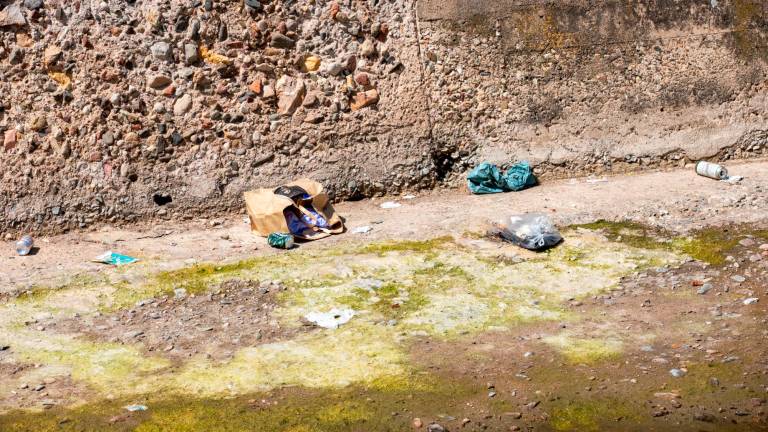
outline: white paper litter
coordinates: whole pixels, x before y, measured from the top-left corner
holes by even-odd
[[[751,297],[753,298],[748,298],[743,301],[744,306],[745,305],[749,305],[757,303],[759,300],[759,298]]]
[[[369,232],[372,231],[372,227],[370,226],[363,226],[355,228],[352,231],[352,233],[357,234],[364,234]]]
[[[320,327],[328,329],[335,329],[351,320],[351,318],[355,315],[355,311],[350,309],[339,310],[334,308],[328,312],[311,312],[304,316],[306,319]]]
[[[384,209],[392,209],[396,208],[401,207],[401,204],[396,202],[390,201],[389,201],[381,204],[380,207]]]

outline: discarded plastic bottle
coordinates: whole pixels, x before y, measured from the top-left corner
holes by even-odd
[[[717,164],[705,161],[699,161],[696,165],[695,169],[697,174],[706,177],[718,180],[727,180],[729,177],[727,169]]]
[[[286,249],[291,249],[294,245],[294,239],[291,234],[281,233],[270,233],[267,239],[269,245],[275,248]]]
[[[24,235],[16,244],[16,250],[19,256],[25,256],[29,254],[34,244],[33,239],[30,235]]]

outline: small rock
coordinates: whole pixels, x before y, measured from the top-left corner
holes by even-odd
[[[537,407],[540,403],[540,401],[534,401],[525,405],[526,408],[529,409],[533,409]]]
[[[284,75],[278,82],[278,86],[281,90],[277,92],[279,96],[278,103],[278,113],[281,115],[291,115],[301,106],[306,90],[303,80],[299,79],[295,79]]]
[[[508,414],[514,419],[521,419],[523,415],[522,414],[521,412],[513,412]]]
[[[350,106],[353,111],[359,110],[361,109],[378,103],[379,99],[379,92],[375,89],[365,91],[356,93],[353,97],[351,103],[350,101]]]
[[[423,423],[421,419],[419,418],[414,418],[412,421],[412,426],[417,429],[421,428],[423,425]]]
[[[187,65],[191,65],[195,64],[200,61],[200,56],[198,46],[195,44],[189,43],[184,45],[185,63]]]
[[[257,11],[261,10],[262,8],[261,2],[258,0],[244,0],[244,5],[248,8],[252,10]]]
[[[669,371],[672,376],[677,378],[682,377],[686,375],[686,371],[685,371],[681,369],[674,368]]]
[[[13,149],[17,143],[17,133],[15,129],[10,129],[5,131],[4,136],[4,149],[7,150]]]
[[[355,81],[360,85],[366,87],[370,85],[370,80],[367,74],[365,73],[360,73],[355,76]]]
[[[150,51],[154,57],[160,60],[170,60],[171,58],[172,50],[171,46],[166,42],[162,41],[156,43],[151,46]]]
[[[170,77],[160,74],[155,75],[150,75],[147,80],[148,86],[154,89],[159,90],[164,88],[171,84],[172,81]]]
[[[288,49],[293,48],[295,44],[295,41],[287,36],[279,32],[273,32],[271,38],[271,46],[275,48]]]
[[[45,384],[39,384],[33,388],[33,391],[41,391],[46,388]]]
[[[43,115],[37,115],[28,125],[30,129],[37,132],[41,131],[47,127],[47,120],[45,116]]]
[[[252,82],[249,86],[249,90],[253,92],[254,94],[258,95],[262,93],[263,88],[261,79],[256,79],[256,80]]]
[[[313,72],[318,71],[321,65],[321,61],[320,57],[314,56],[309,56],[304,59],[303,65],[306,72]]]
[[[361,55],[364,57],[373,57],[376,53],[376,48],[374,42],[370,39],[366,39],[360,46],[359,50]]]
[[[22,26],[26,25],[26,20],[22,11],[19,5],[15,4],[12,4],[5,7],[0,13],[0,27],[13,26]]]
[[[759,298],[753,297],[743,300],[743,304],[746,305],[751,305],[759,302]]]
[[[174,115],[179,116],[183,115],[189,111],[192,106],[192,98],[189,94],[185,94],[185,95],[175,101],[173,109]]]
[[[730,277],[731,280],[738,283],[742,283],[746,281],[746,279],[744,276],[738,275],[734,275]]]
[[[696,413],[698,414],[694,414],[694,420],[699,421],[711,423],[715,422],[716,420],[715,416],[712,415],[707,413]]]
[[[712,284],[708,283],[704,283],[697,291],[697,294],[702,295],[706,294],[708,292],[713,288]]]
[[[333,76],[337,76],[345,69],[344,65],[338,62],[328,62],[321,65],[321,72]]]
[[[749,247],[753,246],[757,243],[751,238],[745,238],[741,240],[739,242],[740,246]]]
[[[24,0],[24,5],[27,9],[36,10],[42,7],[44,2],[43,0]]]
[[[427,431],[430,432],[445,432],[445,428],[439,424],[435,423],[433,423],[427,426]]]

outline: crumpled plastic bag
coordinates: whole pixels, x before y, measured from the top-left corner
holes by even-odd
[[[543,214],[531,213],[532,214],[513,215],[509,217],[506,226],[500,227],[497,234],[504,239],[514,244],[529,250],[543,250],[554,246],[561,242],[563,238],[559,232],[555,227],[549,217]]]
[[[519,191],[537,184],[537,180],[531,169],[530,165],[527,161],[523,161],[512,166],[504,175],[497,166],[487,162],[482,163],[471,171],[467,178],[469,190],[474,194],[488,194],[515,191]]]
[[[340,326],[350,321],[355,315],[355,311],[350,309],[344,309],[340,310],[335,308],[327,312],[311,312],[305,315],[305,319],[314,324],[320,327],[328,329],[336,329]]]

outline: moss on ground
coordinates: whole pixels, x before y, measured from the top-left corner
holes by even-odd
[[[618,421],[625,421],[629,419],[638,421],[638,412],[622,400],[609,398],[595,398],[590,400],[582,399],[574,400],[557,407],[553,410],[550,423],[555,430],[562,431],[578,431],[593,432],[618,428]]]
[[[728,252],[737,246],[739,241],[748,235],[767,238],[765,231],[755,230],[751,227],[743,226],[732,228],[708,228],[695,231],[686,237],[676,236],[663,230],[649,227],[631,221],[619,221],[617,222],[600,220],[593,223],[570,226],[575,229],[582,228],[602,232],[609,240],[644,249],[659,249],[683,253],[694,259],[714,265],[720,265],[724,263]]]
[[[544,342],[556,348],[567,360],[573,364],[591,364],[610,359],[619,357],[621,355],[623,346],[622,342],[616,339],[606,338],[601,338],[585,339],[564,333],[545,338]]]
[[[395,414],[407,407],[433,417],[440,413],[453,411],[460,401],[483,391],[482,387],[472,386],[457,380],[445,381],[430,375],[415,374],[403,379],[382,379],[367,388],[352,386],[334,390],[314,390],[303,388],[292,388],[270,393],[256,393],[229,399],[164,398],[160,395],[150,396],[139,401],[126,399],[87,405],[72,409],[57,408],[41,413],[16,411],[0,417],[0,431],[64,432],[75,431],[82,432],[107,430],[144,432],[205,431],[291,431],[330,432],[356,430],[385,431],[400,431],[410,429],[411,416]],[[138,402],[148,406],[150,410],[128,415],[122,406]],[[121,415],[118,422],[109,422]]]

